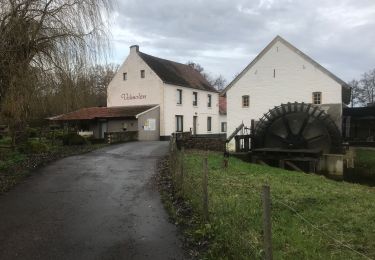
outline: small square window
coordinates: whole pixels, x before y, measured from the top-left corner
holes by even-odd
[[[141,78],[145,78],[145,70],[141,70],[140,72]]]
[[[242,96],[242,107],[247,108],[249,107],[249,95],[246,95]]]
[[[313,104],[322,104],[322,93],[320,92],[313,92],[312,95],[312,100]]]
[[[123,73],[123,80],[126,81],[127,79],[127,73]]]

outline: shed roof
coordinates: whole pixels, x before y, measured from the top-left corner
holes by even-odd
[[[196,70],[188,65],[164,59],[156,57],[140,52],[138,52],[139,55],[148,65],[160,78],[164,83],[180,86],[201,90],[213,92],[219,92]]]
[[[63,114],[48,118],[49,120],[56,121],[63,121],[86,120],[90,120],[98,118],[135,118],[139,114],[157,106],[155,105],[148,105],[144,106],[138,106],[116,107],[95,107],[83,108],[69,113]]]

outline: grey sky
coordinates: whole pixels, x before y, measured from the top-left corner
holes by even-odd
[[[198,62],[209,72],[214,76],[221,74],[229,81],[239,72],[277,35],[281,36],[341,78],[346,81],[357,78],[364,72],[375,67],[375,0],[258,0],[254,1],[236,0],[227,1],[217,0],[154,0],[118,0],[112,28],[113,50],[113,62],[122,63],[128,53],[130,45],[138,44],[143,52],[160,57],[184,63],[188,61]]]

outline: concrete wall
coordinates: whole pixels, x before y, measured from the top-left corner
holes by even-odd
[[[126,125],[126,131],[137,131],[138,129],[138,124],[136,119],[112,119],[108,120],[108,132],[120,132],[124,131],[123,127],[125,123]]]
[[[183,115],[183,131],[186,132],[193,128],[193,116],[198,116],[197,127],[197,134],[215,134],[219,133],[219,94],[217,93],[182,87],[165,84],[164,97],[164,127],[165,131],[160,133],[161,135],[170,136],[176,129],[176,122],[175,115]],[[182,89],[182,104],[177,104],[177,89]],[[209,133],[207,129],[207,116],[212,118],[212,129]],[[197,106],[193,106],[193,92],[198,92],[198,102]],[[211,103],[211,108],[208,107],[208,94],[210,94],[212,98]]]
[[[159,121],[160,123],[160,107],[151,110],[145,113],[141,114],[138,118],[138,140],[142,141],[149,140],[159,140],[160,134],[160,127]],[[152,129],[148,130],[147,123],[148,119],[155,120],[156,124],[155,123],[155,128],[153,131]]]
[[[252,119],[258,120],[265,113],[270,109],[282,103],[293,102],[299,102],[312,103],[312,92],[322,92],[322,104],[342,104],[341,85],[335,81],[281,42],[277,41],[262,58],[257,61],[254,66],[245,73],[227,92],[227,125],[228,129],[227,134],[230,135],[243,121],[246,126],[250,126]],[[250,104],[248,108],[242,108],[242,95],[250,95]],[[233,141],[230,146],[233,147]]]

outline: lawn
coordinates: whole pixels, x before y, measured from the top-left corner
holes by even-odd
[[[229,159],[229,169],[223,169],[223,159],[221,154],[215,153],[205,153],[198,151],[187,151],[184,158],[184,179],[180,196],[192,207],[194,217],[199,223],[184,232],[197,240],[204,238],[209,240],[208,246],[201,254],[201,258],[212,259],[259,259],[263,257],[262,236],[261,186],[268,183],[271,187],[272,207],[272,234],[274,259],[358,259],[375,258],[375,189],[365,186],[329,180],[321,176],[294,172],[275,168],[247,163],[233,157]],[[203,156],[208,156],[209,176],[208,181],[209,203],[209,221],[205,222],[201,217],[202,207],[202,160]]]
[[[366,177],[375,181],[375,150],[367,149],[364,148],[362,149],[357,148],[356,151],[355,170],[356,174],[362,176]]]

